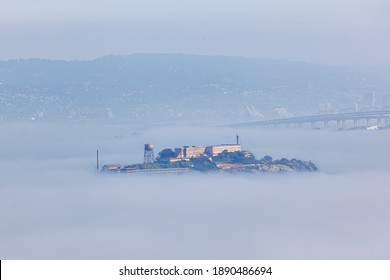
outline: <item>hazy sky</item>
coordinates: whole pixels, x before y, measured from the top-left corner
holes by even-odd
[[[127,0],[35,0],[2,0],[0,12],[0,59],[37,57],[63,59],[90,59],[109,54],[123,55],[141,52],[213,54],[220,55],[234,55],[263,58],[276,58],[335,64],[390,64],[390,2],[386,0],[331,0],[327,1],[305,0],[246,0],[240,1],[204,0],[190,1],[168,0],[164,1],[148,0],[139,1]]]

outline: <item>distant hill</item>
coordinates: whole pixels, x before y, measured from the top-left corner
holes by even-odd
[[[328,66],[280,60],[262,60],[237,57],[172,54],[135,54],[128,56],[108,56],[90,61],[66,61],[37,59],[0,61],[0,119],[7,119],[81,119],[85,118],[102,119],[108,118],[140,121],[167,121],[196,120],[200,119],[221,121],[242,120],[251,118],[247,106],[268,117],[276,117],[276,108],[284,108],[293,115],[317,113],[318,103],[329,102],[336,108],[347,107],[361,101],[363,94],[375,92],[379,98],[390,91],[390,68],[382,67],[352,67]]]

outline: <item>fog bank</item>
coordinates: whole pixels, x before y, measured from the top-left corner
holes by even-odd
[[[388,199],[390,191],[386,185],[390,178],[390,151],[386,149],[390,131],[356,131],[352,132],[236,129],[209,127],[181,127],[147,128],[132,126],[102,126],[90,124],[3,123],[0,139],[0,218],[2,222],[0,234],[0,259],[388,259],[390,255],[390,223],[387,216],[390,210]],[[243,148],[254,152],[258,159],[267,154],[275,158],[287,157],[313,161],[321,170],[317,173],[236,175],[222,174],[194,174],[158,176],[96,174],[95,149],[100,151],[102,163],[126,163],[141,162],[143,158],[143,143],[154,142],[157,151],[187,145],[204,145],[235,142],[235,133],[240,133]]]

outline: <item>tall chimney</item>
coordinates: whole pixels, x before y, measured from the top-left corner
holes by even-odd
[[[96,154],[96,158],[97,162],[96,163],[97,171],[99,171],[99,151],[97,150]]]
[[[239,136],[240,135],[236,134],[236,144],[239,145],[240,145]]]

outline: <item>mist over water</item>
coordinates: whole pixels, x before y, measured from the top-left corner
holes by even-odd
[[[244,129],[216,127],[144,127],[128,125],[102,125],[90,123],[1,123],[0,157],[0,259],[388,259],[390,255],[389,187],[390,171],[389,131],[277,130]],[[149,142],[154,143],[156,151],[187,145],[207,145],[234,142],[236,133],[240,134],[243,149],[253,151],[257,158],[269,155],[276,159],[284,157],[313,161],[320,169],[319,173],[269,174],[201,174],[169,175],[117,175],[96,173],[96,150],[99,149],[101,163],[134,163],[143,161],[143,145]]]

